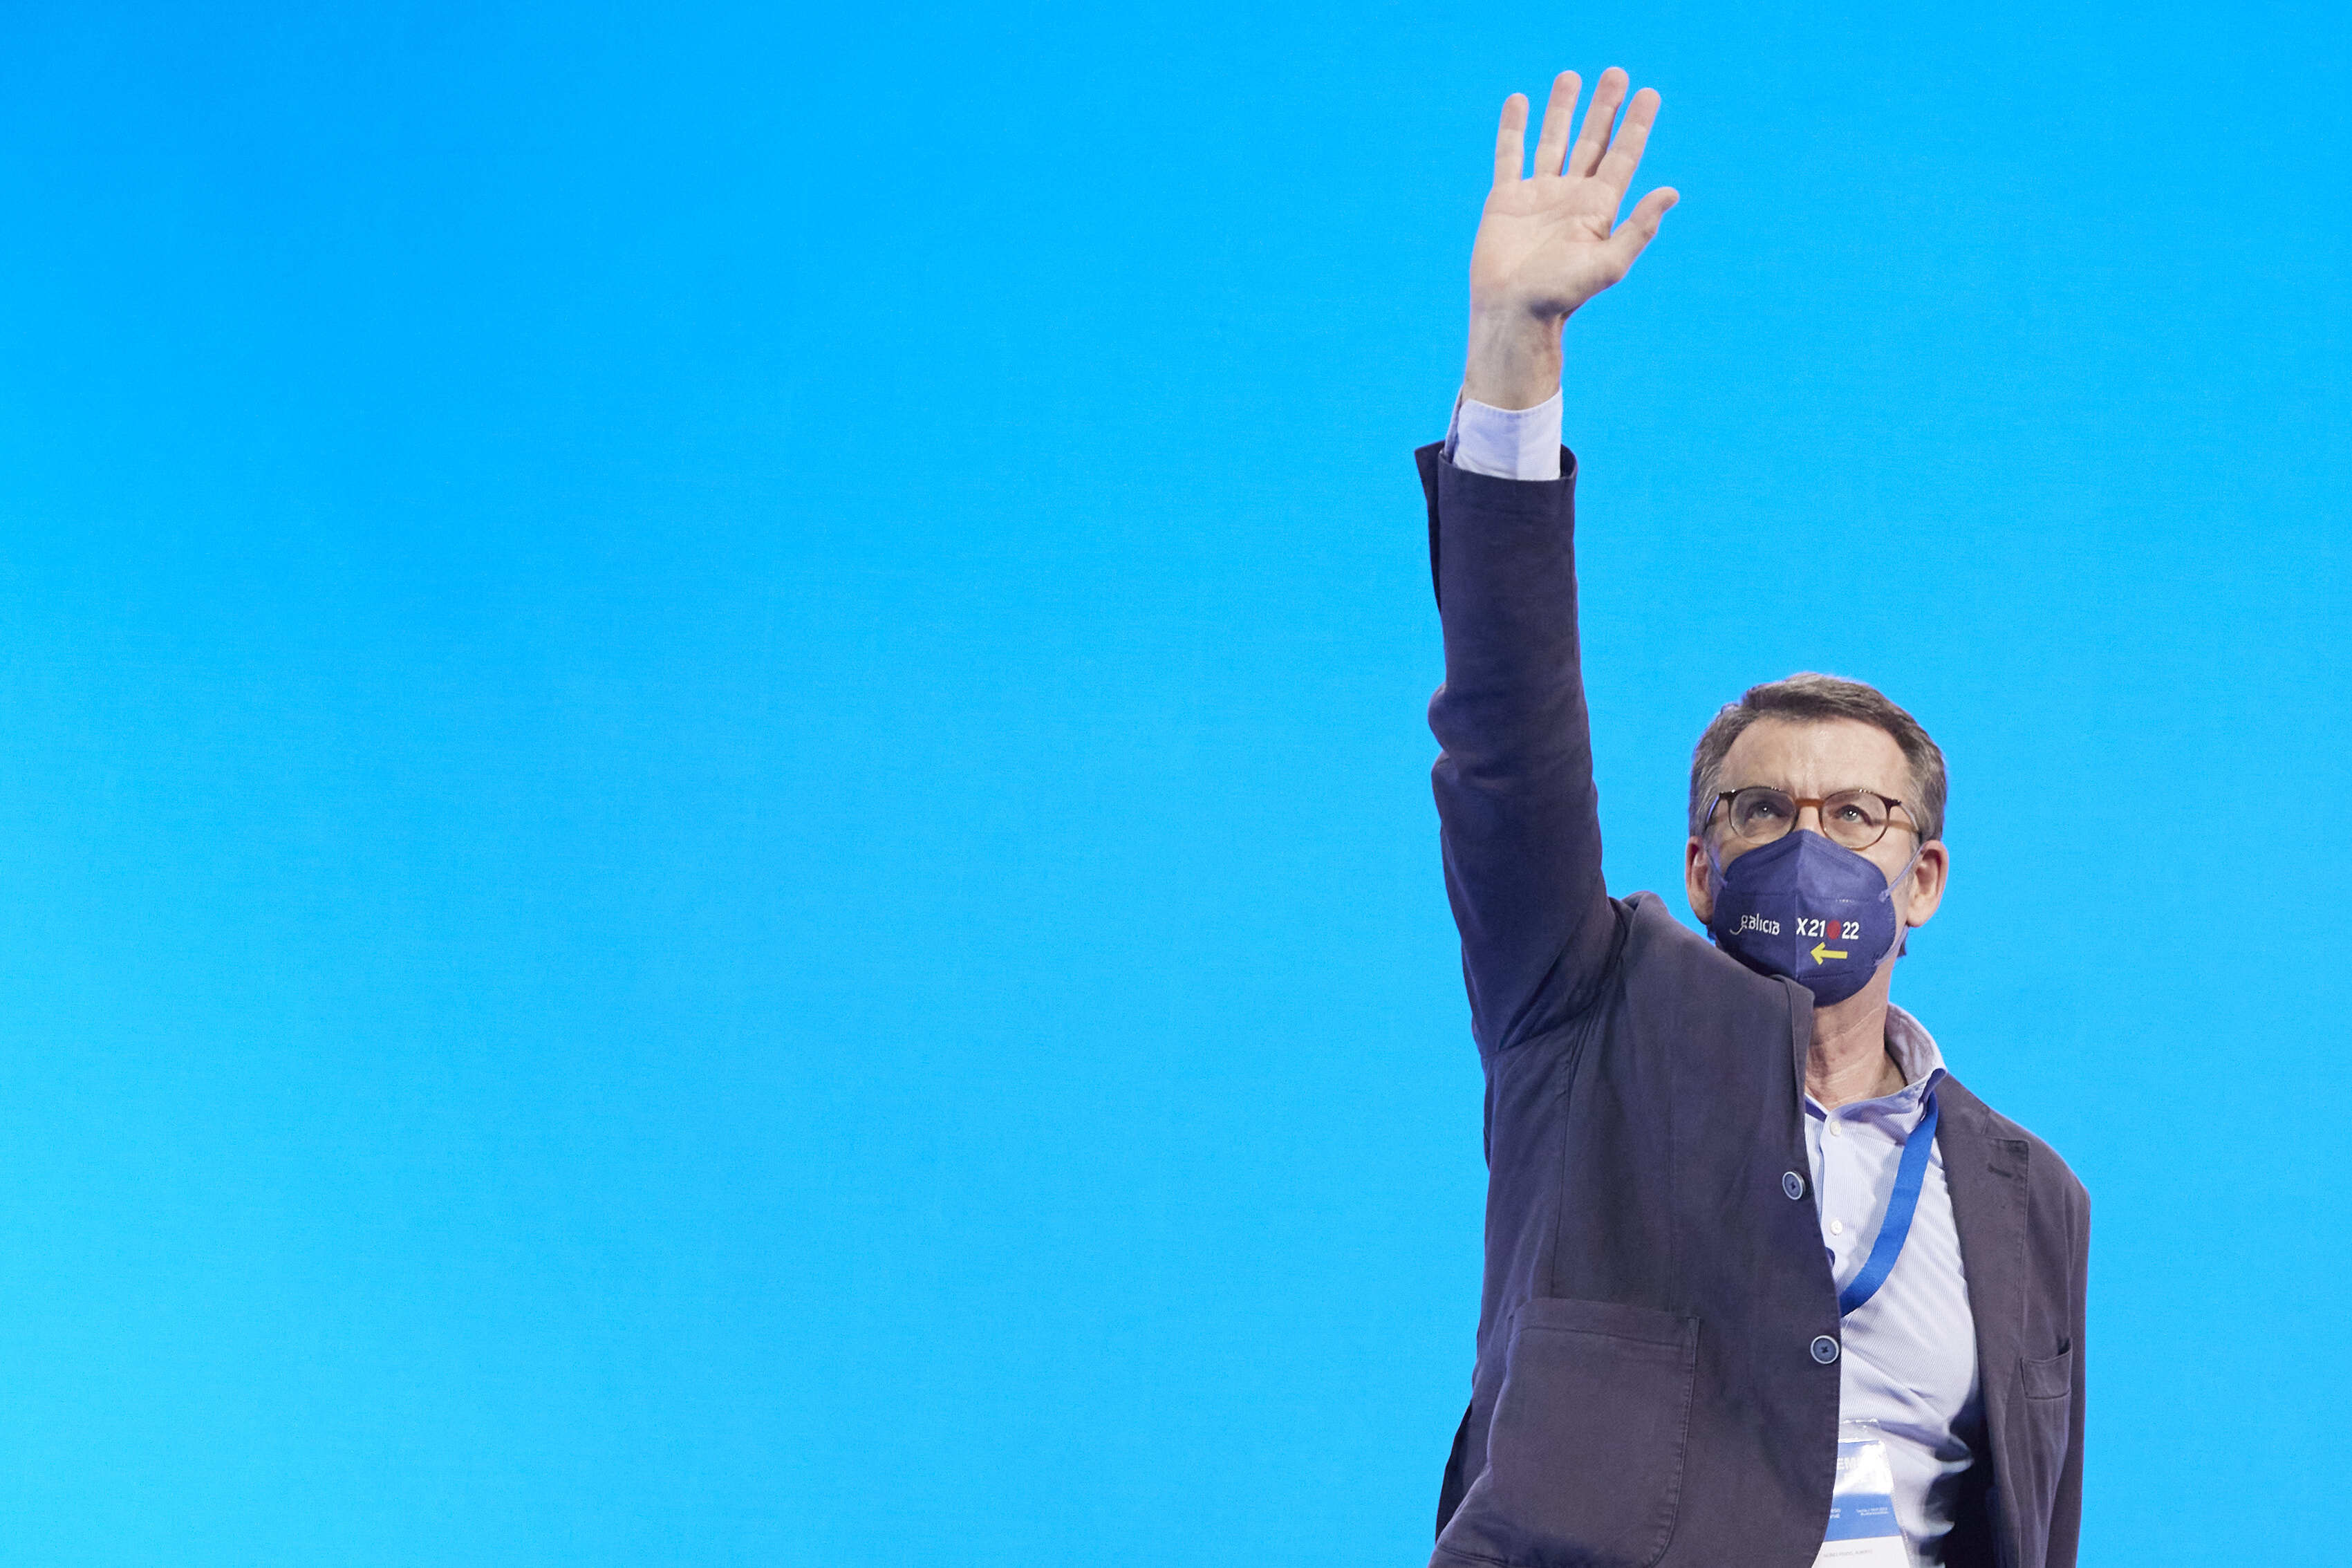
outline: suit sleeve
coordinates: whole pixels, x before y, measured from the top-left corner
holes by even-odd
[[[1443,750],[1433,773],[1449,900],[1459,930],[1475,1036],[1483,1054],[1500,1051],[1567,1024],[1591,1003],[1615,942],[1617,918],[1602,880],[1597,802],[1579,647],[1573,546],[1574,459],[1567,455],[1559,480],[1516,482],[1456,468],[1433,445],[1416,453],[1428,502],[1433,578],[1444,637],[1444,682],[1430,703],[1430,724]]]
[[[2068,1447],[2061,1465],[2050,1523],[2047,1568],[2072,1568],[2076,1560],[2079,1538],[2085,1418],[2086,1365],[2085,1331],[2090,1205],[2087,1193],[2077,1182],[2073,1196],[2074,1249],[2069,1312],[2071,1342],[2073,1347],[2071,1404]]]

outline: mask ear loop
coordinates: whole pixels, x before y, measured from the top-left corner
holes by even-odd
[[[1895,888],[1907,877],[1924,853],[1926,840],[1922,837],[1913,855],[1896,875],[1888,880],[1887,887],[1879,898],[1891,902]],[[1906,923],[1899,923],[1898,934],[1895,940],[1894,951],[1896,957],[1904,956],[1907,951],[1908,931],[1914,928]]]

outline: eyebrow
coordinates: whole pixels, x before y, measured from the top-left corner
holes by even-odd
[[[1907,805],[1907,796],[1874,784],[1843,784],[1823,791],[1817,796],[1784,784],[1759,780],[1746,784],[1722,785],[1718,788],[1717,798],[1748,788],[1768,787],[1780,790],[1794,798],[1826,800],[1832,796],[1852,790],[1866,791],[1898,805]]]

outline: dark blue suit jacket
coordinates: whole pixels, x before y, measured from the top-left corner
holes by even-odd
[[[1431,704],[1444,864],[1485,1077],[1488,1195],[1485,1278],[1471,1403],[1444,1475],[1434,1563],[1549,1568],[1811,1564],[1822,1541],[1833,1474],[1841,1374],[1810,1350],[1841,1323],[1812,1201],[1785,1196],[1782,1173],[1808,1171],[1801,1100],[1812,1003],[1801,985],[1752,973],[1685,930],[1654,895],[1606,895],[1577,632],[1571,458],[1558,482],[1510,482],[1454,468],[1434,446],[1420,451],[1445,648],[1445,681]],[[1938,1133],[1974,1312],[1990,1449],[1948,1546],[1953,1563],[2063,1568],[2075,1561],[2083,1433],[2087,1194],[2052,1149],[1948,1079]]]

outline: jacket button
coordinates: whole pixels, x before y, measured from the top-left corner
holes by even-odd
[[[1781,1179],[1782,1189],[1787,1197],[1792,1200],[1801,1199],[1805,1193],[1804,1179],[1795,1171],[1785,1172]]]
[[[1815,1362],[1825,1365],[1836,1362],[1840,1353],[1840,1347],[1836,1339],[1824,1335],[1816,1338],[1811,1342],[1811,1352]]]

